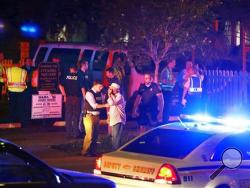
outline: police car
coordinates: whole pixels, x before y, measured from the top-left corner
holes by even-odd
[[[132,187],[155,188],[159,187],[170,188],[182,187],[186,188],[245,188],[250,187],[250,132],[246,125],[250,124],[248,120],[233,118],[219,119],[216,121],[206,121],[211,119],[207,117],[197,116],[194,121],[185,122],[181,121],[161,126],[149,131],[133,140],[114,152],[105,154],[96,160],[96,167],[94,171],[95,174],[112,180],[116,183],[118,188]]]

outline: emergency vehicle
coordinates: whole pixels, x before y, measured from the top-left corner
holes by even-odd
[[[200,116],[192,116],[194,120],[187,122],[180,121],[172,123],[155,128],[134,139],[116,151],[105,154],[96,160],[95,174],[112,180],[116,183],[118,188],[132,187],[153,188],[161,187],[168,188],[226,188],[243,188],[250,187],[250,132],[247,127],[250,123],[249,121],[243,119],[231,118],[219,119],[215,121],[207,121],[213,118]]]

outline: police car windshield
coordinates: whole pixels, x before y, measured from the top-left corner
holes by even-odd
[[[181,159],[185,158],[188,154],[203,142],[212,136],[214,134],[199,132],[189,131],[183,130],[161,129],[156,129],[140,137],[134,141],[123,148],[122,151],[138,153],[165,157]]]

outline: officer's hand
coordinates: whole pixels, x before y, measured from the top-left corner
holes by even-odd
[[[66,103],[66,99],[67,101],[66,96],[67,95],[64,95],[63,98],[64,103]]]
[[[182,104],[184,106],[186,106],[187,100],[186,99],[182,99],[181,105]]]

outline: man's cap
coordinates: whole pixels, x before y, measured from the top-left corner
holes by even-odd
[[[109,86],[115,88],[116,89],[120,89],[120,85],[116,83],[113,83]]]

